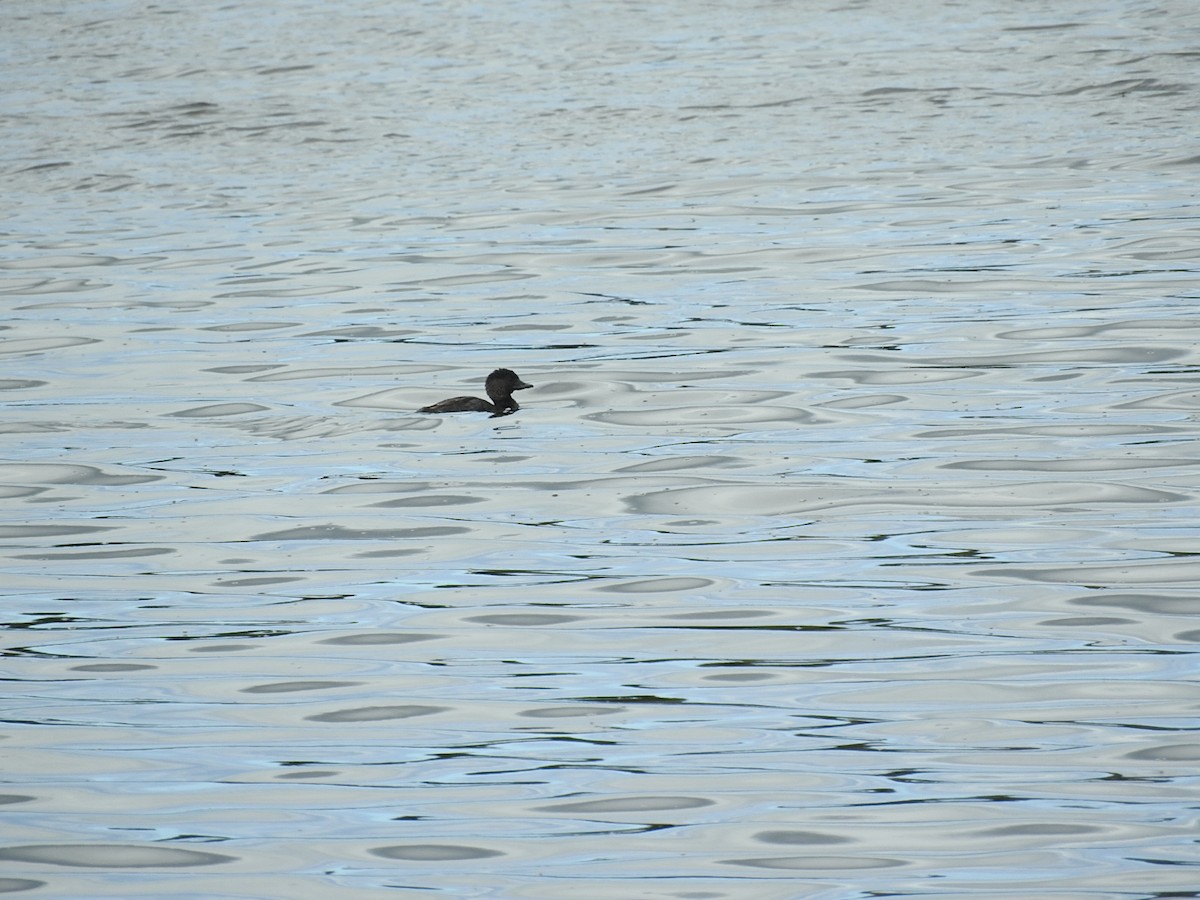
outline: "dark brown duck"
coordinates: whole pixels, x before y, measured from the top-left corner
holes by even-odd
[[[512,395],[514,391],[532,387],[509,369],[501,368],[493,371],[486,379],[485,390],[491,401],[469,396],[454,397],[422,408],[416,411],[422,413],[481,412],[489,412],[495,417],[507,415],[518,410],[519,406]]]

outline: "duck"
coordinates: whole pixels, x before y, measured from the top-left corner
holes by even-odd
[[[475,397],[467,396],[454,397],[420,408],[417,412],[434,414],[458,412],[490,412],[494,418],[507,415],[519,410],[519,405],[512,396],[514,391],[529,388],[533,386],[525,382],[512,370],[505,368],[493,370],[486,378],[485,389],[490,401]]]

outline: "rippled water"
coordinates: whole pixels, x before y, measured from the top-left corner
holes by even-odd
[[[1197,897],[1198,359],[1197,111],[1200,14],[1191,2],[571,2],[272,2],[258,6],[16,2],[3,6],[6,222],[3,228],[3,582],[7,678],[0,890],[46,897],[473,897],[536,898]],[[414,415],[419,405],[480,389],[497,365],[534,383],[513,417]]]

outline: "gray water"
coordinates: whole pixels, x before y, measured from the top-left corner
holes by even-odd
[[[0,890],[42,897],[379,898],[1071,898],[1198,897],[1198,361],[1200,12],[1193,2],[766,2],[406,2],[155,4],[15,0],[0,7],[4,78],[3,415],[4,776]],[[481,390],[484,375],[505,365],[533,384],[515,416],[414,414],[426,402]]]

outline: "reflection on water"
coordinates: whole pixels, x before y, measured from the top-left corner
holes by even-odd
[[[601,15],[563,3],[325,6],[278,0],[247,19],[241,7],[115,9],[100,3],[8,9],[9,211],[0,288],[7,301],[0,480],[9,690],[0,891],[61,896],[327,896],[840,898],[878,896],[1195,897],[1194,735],[1197,413],[1194,67],[1200,18],[1189,4],[978,4],[618,4]],[[533,381],[514,417],[412,413],[451,393],[470,393],[498,365]]]

